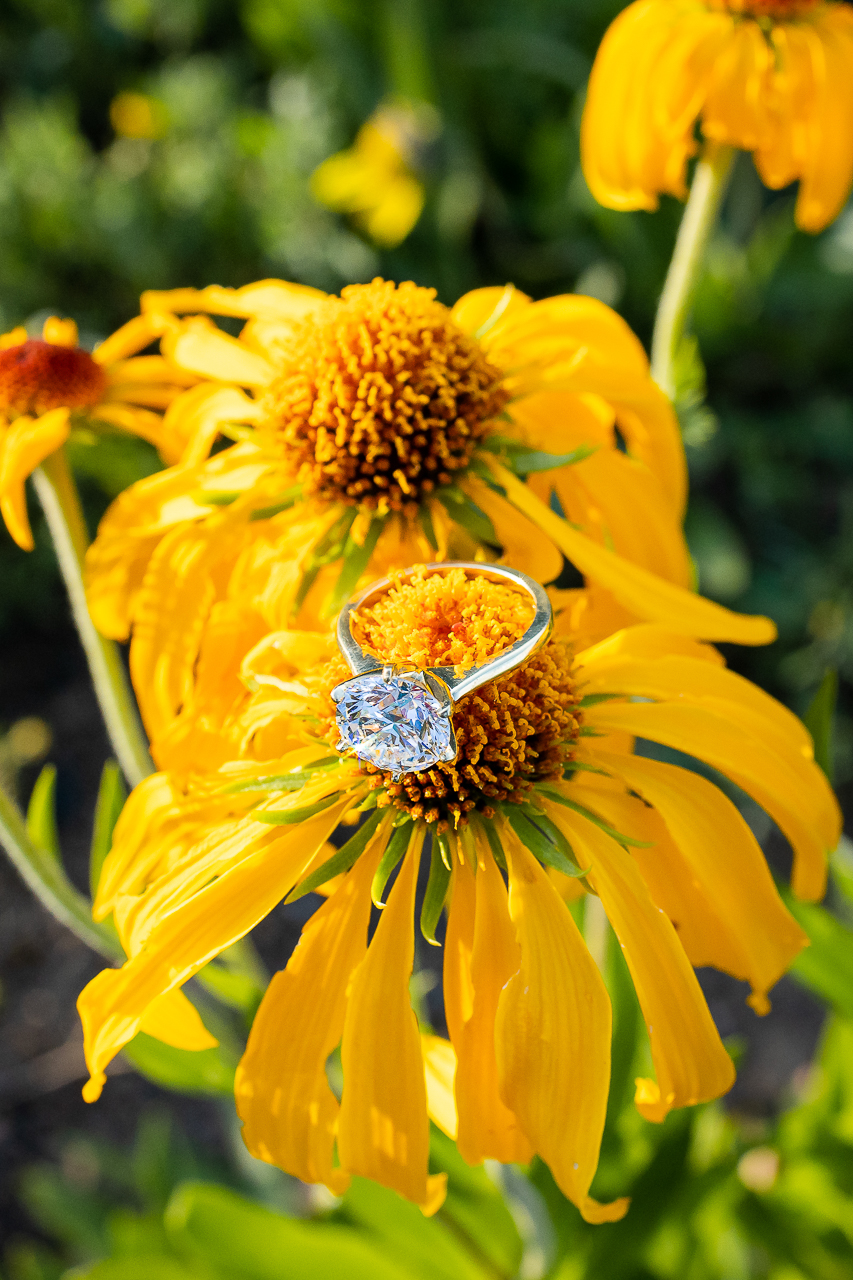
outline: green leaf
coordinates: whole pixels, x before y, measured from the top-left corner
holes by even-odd
[[[241,496],[241,491],[200,491],[197,496],[199,502],[207,505],[222,506],[230,505]]]
[[[826,672],[816,694],[803,717],[803,722],[811,735],[814,743],[815,760],[829,779],[833,780],[832,744],[833,728],[838,690],[838,675],[836,669],[830,668]]]
[[[386,516],[378,516],[373,518],[363,543],[359,545],[353,542],[351,534],[348,539],[344,551],[344,562],[335,586],[325,606],[327,616],[335,616],[351,597],[359,580],[366,570],[387,520]]]
[[[403,857],[409,846],[410,841],[414,833],[415,824],[411,819],[407,819],[395,829],[380,862],[379,866],[374,876],[371,888],[371,897],[375,906],[382,908],[385,904],[382,900],[382,895],[392,872]]]
[[[258,821],[268,825],[285,825],[296,824],[316,815],[340,800],[340,792],[335,792],[313,804],[286,811],[266,811],[254,813],[253,817]]]
[[[189,1181],[176,1189],[165,1212],[165,1224],[170,1241],[181,1255],[209,1265],[216,1275],[242,1280],[413,1280],[416,1275],[403,1259],[394,1260],[359,1231],[336,1223],[306,1223],[278,1214],[224,1187]],[[408,1205],[394,1196],[395,1211],[404,1212]]]
[[[220,1002],[237,1009],[250,1019],[256,1012],[268,984],[268,976],[250,941],[244,938],[232,944],[199,971],[195,979]]]
[[[799,954],[792,965],[791,972],[795,978],[831,1005],[843,1016],[853,1019],[853,932],[821,905],[799,902],[784,885],[780,891],[788,908],[808,935],[811,944]]]
[[[124,1056],[138,1072],[162,1087],[181,1093],[204,1095],[233,1095],[236,1062],[230,1062],[222,1046],[196,1051],[182,1050],[166,1044],[140,1031],[123,1049]]]
[[[454,1142],[433,1126],[430,1138],[430,1169],[449,1174],[447,1199],[439,1213],[440,1220],[451,1223],[460,1240],[473,1249],[490,1266],[490,1276],[516,1277],[522,1259],[523,1245],[516,1223],[501,1192],[482,1167],[471,1167],[462,1159]]]
[[[88,1267],[78,1268],[66,1274],[65,1280],[200,1280],[197,1270],[189,1270],[178,1261],[163,1255],[141,1255],[105,1259]]]
[[[420,1209],[397,1196],[394,1192],[358,1176],[353,1179],[340,1207],[341,1214],[367,1231],[386,1257],[404,1260],[409,1273],[420,1280],[484,1280],[487,1273],[477,1263],[471,1253],[447,1226],[438,1218],[425,1218]]]
[[[27,810],[26,823],[27,831],[32,842],[59,865],[61,861],[55,810],[56,767],[52,764],[46,764],[41,771],[34,786]]]
[[[92,896],[95,897],[104,861],[110,850],[114,828],[127,797],[127,792],[120,767],[116,761],[108,760],[104,765],[101,776],[94,818],[89,867],[89,877]]]
[[[488,516],[462,491],[454,487],[447,487],[436,491],[435,496],[444,506],[452,520],[468,532],[478,541],[499,547],[500,541]]]
[[[479,818],[480,826],[488,842],[494,858],[497,864],[503,871],[507,871],[506,859],[499,833],[491,820],[483,817]]]
[[[436,833],[432,841],[429,879],[422,905],[420,924],[422,935],[430,945],[440,946],[434,935],[446,900],[451,878],[451,871],[444,861]]]
[[[285,900],[285,903],[293,902],[318,888],[332,878],[349,870],[361,855],[375,832],[383,816],[383,811],[374,810],[349,840],[333,855],[325,861],[292,890]]]
[[[577,878],[586,875],[589,869],[583,870],[563,853],[561,849],[554,845],[543,832],[528,819],[517,804],[501,805],[501,811],[505,814],[514,830],[524,845],[538,860],[568,876]]]
[[[620,693],[597,693],[586,695],[581,698],[579,705],[583,708],[591,707],[614,700],[627,697],[627,695]]]

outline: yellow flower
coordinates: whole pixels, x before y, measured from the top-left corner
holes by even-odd
[[[311,180],[312,193],[319,203],[335,211],[349,213],[372,240],[381,246],[393,247],[404,240],[418,221],[424,204],[424,188],[413,171],[418,152],[435,137],[438,129],[435,111],[423,104],[418,108],[408,103],[387,103],[379,107],[360,130],[352,147],[328,158],[315,171]]]
[[[764,184],[776,190],[800,180],[795,220],[803,231],[818,232],[837,216],[853,183],[853,15],[848,4],[821,0],[637,0],[619,15],[604,37],[591,75],[582,129],[582,162],[587,181],[598,202],[615,209],[656,209],[659,192],[684,197],[686,161],[696,151],[695,128],[698,119],[704,138],[752,152]]]
[[[623,320],[596,299],[566,295],[535,303],[511,287],[475,290],[449,310],[436,301],[432,290],[383,282],[347,287],[339,299],[274,280],[235,291],[216,287],[144,295],[142,309],[176,313],[201,310],[248,319],[239,339],[222,332],[205,315],[174,322],[161,347],[175,368],[203,378],[166,416],[174,433],[193,439],[197,465],[176,467],[131,487],[108,511],[88,558],[89,607],[100,631],[116,639],[132,638],[130,669],[154,748],[193,693],[199,670],[211,663],[234,674],[227,655],[234,629],[323,628],[361,579],[427,560],[500,557],[547,584],[562,572],[564,555],[601,590],[574,603],[587,609],[587,631],[604,634],[637,617],[718,640],[763,644],[775,635],[768,620],[739,617],[695,595],[681,525],[685,492],[684,456],[672,407],[651,379],[644,351]],[[241,443],[200,461],[223,428]]]
[[[23,326],[0,336],[0,512],[12,537],[24,550],[32,550],[33,542],[26,507],[25,480],[37,467],[67,440],[75,419],[125,430],[153,442],[168,462],[180,457],[183,447],[176,447],[176,438],[165,429],[162,413],[187,386],[197,381],[195,376],[169,366],[161,356],[137,356],[138,352],[162,336],[174,318],[153,312],[130,321],[102,343],[92,355],[79,347],[76,323],[51,317],[45,321],[42,339],[29,339]]]
[[[699,773],[633,753],[634,735],[696,756],[731,779],[765,808],[794,846],[794,891],[812,899],[823,892],[826,854],[839,839],[839,811],[800,721],[762,691],[728,670],[713,647],[652,625],[630,627],[584,650],[564,613],[551,640],[522,666],[463,699],[453,711],[460,752],[457,762],[399,780],[337,753],[330,690],[348,672],[329,635],[288,631],[263,635],[224,694],[213,668],[204,675],[207,701],[195,708],[195,733],[217,743],[222,763],[153,775],[128,800],[98,886],[95,915],[113,915],[129,961],[96,977],[79,998],[91,1078],[84,1096],[99,1096],[106,1066],[154,1009],[220,951],[247,933],[281,900],[325,885],[330,895],[309,921],[287,967],[273,978],[257,1015],[237,1077],[237,1102],[248,1147],[258,1157],[341,1194],[353,1173],[373,1178],[432,1212],[444,1189],[427,1171],[428,1112],[454,1136],[466,1161],[527,1161],[537,1151],[588,1222],[616,1220],[627,1203],[599,1204],[589,1196],[604,1122],[610,1070],[611,1010],[604,982],[562,897],[597,894],[621,944],[647,1024],[654,1075],[637,1081],[636,1104],[649,1121],[727,1091],[735,1077],[691,966],[711,964],[751,984],[753,1008],[766,1012],[768,991],[807,940],[780,900],[756,840],[729,798]],[[450,569],[413,575],[356,617],[360,642],[384,661],[469,666],[513,642],[529,624],[529,605],[509,589]],[[421,929],[431,944],[446,901],[443,987],[449,1043],[420,1035],[407,991],[413,963],[415,888],[427,834],[433,838]],[[344,1083],[340,1099],[330,1089],[325,1062],[340,1043]],[[385,907],[371,940],[368,936],[372,902]],[[338,850],[327,843],[341,823],[350,837]]]

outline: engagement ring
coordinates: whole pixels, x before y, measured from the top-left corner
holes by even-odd
[[[414,567],[393,579],[383,578],[345,606],[338,621],[337,642],[354,676],[332,689],[340,738],[337,751],[351,751],[359,758],[394,776],[425,771],[439,763],[453,763],[458,753],[452,718],[453,704],[482,685],[518,667],[549,638],[553,621],[551,605],[545,590],[526,574],[503,566],[466,562],[444,562],[422,566],[430,575],[463,569],[469,577],[482,576],[491,581],[520,588],[532,598],[535,612],[529,628],[520,639],[484,663],[457,675],[453,667],[434,667],[423,670],[407,669],[399,664],[383,663],[364,651],[352,634],[352,617],[357,610],[372,603],[397,582],[415,572]]]

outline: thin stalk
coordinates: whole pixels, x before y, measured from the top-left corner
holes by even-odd
[[[659,302],[652,341],[651,370],[653,378],[672,401],[676,395],[676,364],[679,347],[691,309],[695,288],[709,238],[715,224],[731,171],[734,154],[732,147],[709,146],[697,165],[689,197],[679,229],[673,254]]]
[[[83,564],[88,542],[87,532],[77,493],[64,451],[60,449],[50,456],[33,475],[35,488],[46,517],[69,598],[74,621],[86,655],[95,691],[112,745],[122,769],[131,785],[135,786],[154,769],[118,646],[114,642],[101,636],[93,624],[87,606],[83,576]]]
[[[29,888],[54,917],[67,927],[89,947],[111,961],[122,960],[124,956],[117,938],[102,926],[92,920],[90,903],[68,880],[58,862],[34,845],[28,834],[25,821],[17,807],[4,790],[0,787],[0,840],[10,859]]]

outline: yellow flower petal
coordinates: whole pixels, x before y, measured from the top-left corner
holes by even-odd
[[[54,316],[50,316],[44,322],[42,334],[43,340],[52,344],[73,348],[78,345],[78,327],[75,321],[68,319],[64,320]]]
[[[727,640],[745,644],[763,644],[771,642],[777,633],[770,619],[739,615],[666,581],[625,560],[573,529],[552,511],[521,482],[504,468],[490,460],[490,465],[511,502],[541,528],[582,573],[606,588],[637,617],[662,624],[677,632],[713,640]]]
[[[657,741],[690,754],[718,768],[754,798],[776,822],[791,843],[795,854],[792,882],[796,894],[811,901],[822,896],[825,886],[827,854],[835,848],[841,827],[837,803],[818,765],[799,756],[785,758],[740,724],[735,706],[719,701],[715,707],[668,703],[607,703],[587,710],[589,725],[607,731],[620,730]]]
[[[165,314],[152,313],[135,317],[111,335],[93,351],[93,359],[103,367],[135,355],[177,325],[174,318]]]
[[[563,569],[563,556],[535,524],[503,498],[473,475],[464,481],[461,487],[490,519],[503,549],[502,563],[520,569],[544,584],[558,578]]]
[[[685,1106],[720,1096],[732,1086],[735,1076],[734,1067],[721,1042],[697,980],[671,922],[655,904],[630,854],[591,822],[576,814],[567,825],[584,861],[593,860],[589,878],[596,889],[623,950],[646,1021],[657,1079],[657,1096],[651,1081],[644,1086],[644,1100],[637,1105],[647,1120],[662,1121],[671,1108]]]
[[[428,1114],[431,1120],[451,1139],[456,1140],[458,1128],[458,1119],[454,1091],[454,1081],[456,1069],[456,1055],[451,1042],[440,1037],[421,1033],[421,1042],[424,1059]]]
[[[167,291],[145,291],[141,298],[142,313],[155,312],[175,313],[204,312],[212,314],[242,317],[262,317],[274,319],[300,319],[311,312],[326,295],[320,291],[307,286],[294,284],[275,279],[268,279],[234,289],[213,285],[201,290],[183,288]]]
[[[169,1045],[183,1050],[198,1051],[218,1046],[219,1042],[205,1027],[197,1010],[181,990],[175,989],[156,999],[148,1008],[140,1023],[139,1030]]]
[[[24,483],[44,459],[61,447],[70,434],[68,408],[56,408],[35,419],[25,416],[17,418],[0,436],[0,512],[12,537],[23,550],[32,550],[34,545],[28,519]]]
[[[172,401],[164,417],[162,429],[164,441],[168,443],[169,455],[163,453],[167,461],[178,461],[187,466],[203,462],[224,425],[230,423],[255,423],[260,419],[259,405],[237,388],[202,384],[185,392]]]
[[[521,1123],[527,1137],[549,1166],[560,1189],[578,1207],[585,1220],[592,1222],[618,1221],[629,1205],[625,1198],[605,1205],[590,1199],[588,1190],[597,1165],[605,1115],[610,1073],[611,1008],[605,985],[566,907],[544,871],[507,826],[502,833],[510,874],[510,910],[521,952],[521,969],[508,981],[499,1000],[495,1032],[501,1095]]]
[[[473,869],[463,860],[454,863],[447,927],[444,946],[443,985],[446,1023],[452,1044],[460,1044],[464,1024],[472,1017],[474,997],[471,969],[475,922],[475,882]]]
[[[243,1139],[252,1154],[305,1181],[325,1183],[335,1194],[343,1194],[350,1176],[332,1165],[339,1106],[326,1077],[326,1060],[341,1039],[348,990],[352,974],[365,955],[371,907],[370,884],[387,840],[387,827],[372,842],[332,896],[311,917],[285,970],[274,976],[258,1009],[245,1053],[238,1068],[235,1087],[238,1111],[244,1124]]]
[[[808,940],[779,897],[762,852],[744,819],[719,789],[700,776],[672,765],[635,756],[623,757],[596,752],[602,766],[619,776],[661,815],[674,842],[672,849],[636,849],[633,854],[657,904],[665,909],[678,928],[679,936],[693,965],[713,964],[752,984],[751,1004],[759,1013],[769,1010],[766,995]],[[670,887],[683,890],[676,911],[668,910],[667,895]]]
[[[488,1157],[506,1163],[527,1163],[533,1155],[533,1148],[519,1126],[517,1119],[500,1099],[495,1048],[495,1018],[502,989],[520,967],[520,954],[508,908],[507,893],[499,870],[488,848],[480,858],[476,882],[475,924],[471,959],[472,1011],[455,1046],[458,1061],[455,1088],[458,1117],[458,1146],[460,1153],[469,1164],[476,1165]]]
[[[275,369],[266,359],[217,328],[206,317],[198,316],[179,323],[175,329],[164,336],[161,346],[164,355],[181,368],[219,382],[232,382],[240,386],[261,387],[268,385],[275,375]]]
[[[414,956],[414,907],[422,834],[406,854],[366,955],[353,974],[344,1027],[341,1053],[344,1075],[344,1086],[339,1121],[338,1147],[342,1168],[395,1190],[430,1213],[437,1211],[444,1198],[446,1175],[428,1176],[429,1133],[424,1066],[417,1021],[411,1006],[408,987]]]
[[[339,820],[349,801],[345,800],[280,836],[276,835],[233,866],[163,918],[148,936],[145,947],[119,970],[104,970],[87,985],[77,1001],[83,1027],[87,1064],[92,1075],[83,1097],[94,1102],[103,1086],[105,1066],[137,1032],[149,1006],[160,996],[184,983],[217,954],[250,931],[288,893]]]

